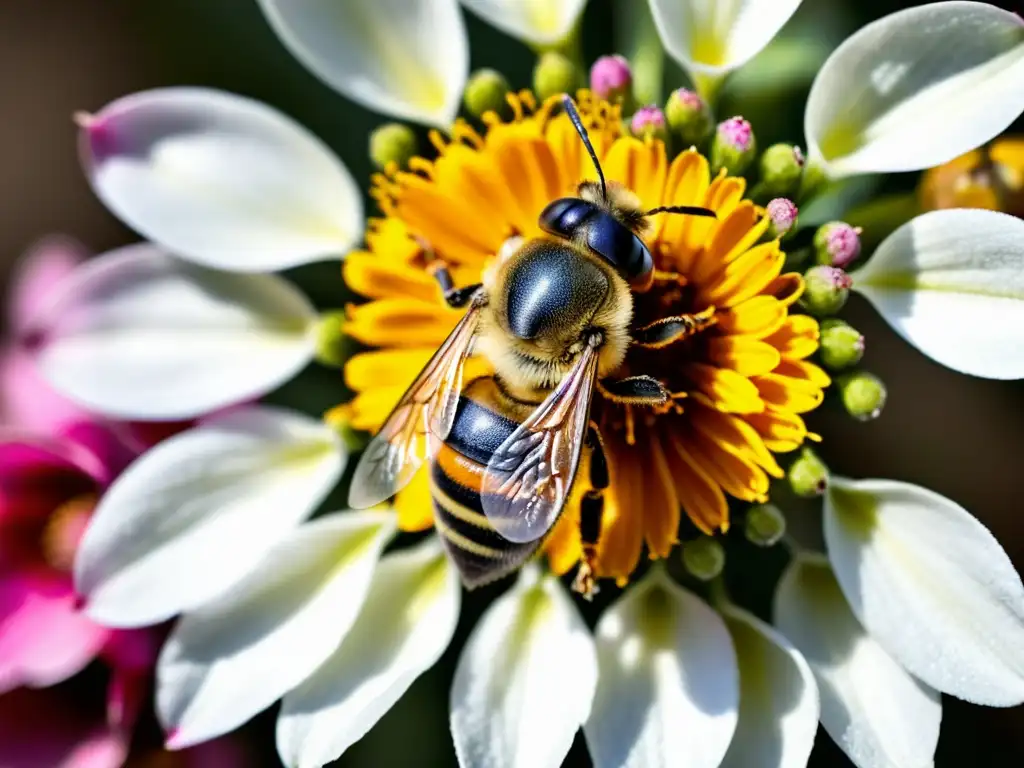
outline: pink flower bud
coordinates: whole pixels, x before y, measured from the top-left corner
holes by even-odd
[[[628,92],[632,83],[632,75],[629,63],[625,57],[616,54],[603,56],[596,60],[590,71],[590,87],[592,92],[602,99],[615,100],[623,98]]]

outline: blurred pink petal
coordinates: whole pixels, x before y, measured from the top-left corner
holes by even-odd
[[[135,457],[138,452],[131,449],[115,428],[95,421],[79,421],[60,428],[59,434],[93,456],[101,469],[99,474],[95,476],[98,482],[108,486],[127,466]]]
[[[127,735],[104,727],[100,718],[92,713],[73,707],[73,698],[60,689],[33,690],[22,689],[0,697],[0,768],[119,768],[125,761],[128,749]]]
[[[0,576],[0,691],[8,691],[20,685],[39,687],[51,685],[64,680],[83,669],[105,644],[110,630],[93,623],[75,608],[77,600],[70,578],[59,575],[22,573]]]
[[[10,285],[9,322],[16,331],[23,329],[45,302],[49,292],[79,264],[89,255],[83,246],[69,238],[61,236],[49,236],[30,247],[13,268]]]
[[[46,302],[48,293],[86,257],[86,252],[80,245],[66,238],[50,237],[31,248],[14,268],[7,306],[12,337],[0,347],[0,423],[19,426],[51,434],[61,425],[89,418],[86,411],[53,392],[36,371],[31,352],[21,335],[31,318]]]
[[[10,344],[0,352],[0,423],[22,427],[46,434],[52,434],[62,425],[88,418],[88,412],[54,392],[38,373],[31,352]]]
[[[35,438],[29,435],[0,431],[0,527],[12,521],[46,518],[58,507],[70,499],[99,491],[97,480],[106,474],[106,470],[92,453],[71,442],[48,438]],[[9,545],[13,534],[9,531],[0,537],[0,545]],[[0,566],[5,561],[0,556]],[[6,551],[0,546],[0,552]]]

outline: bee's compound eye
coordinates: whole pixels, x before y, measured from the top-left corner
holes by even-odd
[[[577,198],[561,198],[550,203],[541,213],[539,217],[539,225],[545,232],[563,237],[571,238],[577,229],[595,208],[590,202]]]

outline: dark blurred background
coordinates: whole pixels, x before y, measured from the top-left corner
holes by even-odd
[[[367,133],[385,119],[345,101],[302,68],[275,39],[253,0],[1,0],[0,5],[0,190],[0,283],[5,285],[11,264],[35,240],[50,233],[65,233],[97,253],[137,240],[92,196],[77,163],[72,112],[93,109],[132,91],[179,84],[203,85],[230,90],[267,102],[304,123],[335,149],[358,179],[366,180],[371,169],[367,154]],[[974,379],[939,367],[903,343],[857,298],[846,316],[869,337],[865,366],[882,376],[889,388],[888,408],[879,420],[863,426],[825,408],[813,425],[825,436],[829,463],[842,474],[896,478],[925,485],[963,504],[994,532],[1018,567],[1024,570],[1024,476],[1020,448],[1024,441],[1024,385]],[[415,684],[399,705],[337,764],[345,766],[455,765],[447,724],[448,688],[461,642],[494,592],[468,598],[458,640],[439,665]],[[937,766],[1024,766],[1024,708],[1002,710],[979,708],[946,697]],[[752,119],[764,146],[772,140],[802,141],[802,100],[810,81],[798,72],[791,85],[798,99],[779,110],[778,93],[757,98],[756,62],[726,96]],[[812,45],[827,47],[867,21],[911,4],[890,0],[806,0],[798,25]],[[473,65],[500,68],[516,87],[528,86],[534,56],[528,48],[469,17]],[[634,0],[591,0],[585,16],[584,46],[587,60],[613,50],[613,6]],[[320,370],[308,372],[301,392],[313,412],[341,398],[340,376]],[[276,766],[271,715],[264,715],[247,729],[269,766]],[[844,766],[845,758],[822,731],[811,763],[815,766]],[[567,764],[590,765],[579,738]],[[886,182],[893,189],[910,189],[917,179],[909,175]],[[755,608],[764,613],[766,595],[752,595]],[[316,299],[331,304],[331,294],[319,291]],[[1019,11],[1019,2],[996,3]]]

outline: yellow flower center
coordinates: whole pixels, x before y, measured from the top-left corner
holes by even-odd
[[[581,91],[578,102],[606,176],[635,192],[645,210],[662,205],[704,206],[715,211],[718,219],[665,215],[654,216],[647,240],[658,270],[677,272],[681,279],[659,282],[650,292],[635,295],[633,328],[673,315],[705,313],[710,326],[686,341],[660,350],[630,348],[620,375],[650,375],[660,380],[674,395],[670,405],[657,410],[611,403],[595,393],[592,414],[604,435],[611,477],[597,562],[598,575],[625,581],[636,567],[645,544],[651,558],[668,555],[687,520],[706,534],[729,528],[729,497],[753,503],[767,499],[770,478],[784,475],[772,453],[792,451],[810,436],[800,415],[820,405],[829,378],[807,359],[818,347],[818,324],[813,318],[789,312],[804,287],[798,274],[782,274],[784,257],[777,240],[768,240],[765,210],[744,198],[745,180],[710,172],[707,160],[692,148],[670,159],[664,142],[623,136],[618,109]],[[516,116],[508,123],[488,114],[484,136],[463,122],[456,125],[448,142],[433,134],[437,160],[416,159],[408,170],[375,176],[373,193],[385,216],[370,222],[366,251],[350,254],[342,270],[348,287],[372,300],[348,309],[345,333],[373,349],[352,357],[345,367],[346,384],[357,394],[343,409],[353,428],[375,430],[463,313],[448,308],[423,266],[425,244],[450,265],[457,285],[473,285],[509,236],[539,237],[538,214],[553,199],[574,194],[580,181],[596,177],[581,142],[564,113],[554,114],[555,99],[537,108],[529,92],[510,99]],[[552,569],[561,574],[580,559],[578,499],[586,489],[587,469],[581,468],[571,499],[545,545]],[[402,527],[417,531],[433,524],[426,473],[422,472],[396,501]],[[467,363],[466,380],[492,371],[486,359],[473,358]]]

